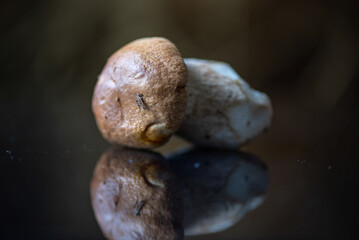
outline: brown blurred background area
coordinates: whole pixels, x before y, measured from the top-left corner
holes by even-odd
[[[0,111],[0,239],[101,239],[102,235],[95,221],[89,200],[89,184],[94,166],[100,155],[108,146],[98,132],[90,107],[92,93],[97,77],[109,56],[120,47],[137,38],[151,36],[163,36],[174,42],[184,56],[227,61],[253,87],[266,93],[271,97],[274,110],[273,124],[269,132],[242,148],[260,157],[269,166],[270,184],[267,199],[261,207],[248,215],[236,225],[225,232],[187,239],[352,239],[359,238],[355,223],[358,217],[358,199],[355,193],[358,189],[358,122],[359,34],[358,1],[292,0],[142,0],[135,1],[113,0],[76,0],[28,1],[14,0],[0,2],[1,56]],[[181,140],[176,140],[161,150],[167,152]]]

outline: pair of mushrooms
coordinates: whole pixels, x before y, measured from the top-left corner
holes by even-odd
[[[142,148],[146,149],[160,146],[167,142],[170,138],[175,133],[196,145],[201,146],[234,149],[258,135],[270,126],[272,111],[271,104],[267,95],[253,89],[226,63],[214,61],[195,59],[183,59],[177,47],[167,39],[154,37],[136,40],[123,47],[111,56],[98,79],[93,96],[92,105],[97,124],[103,137],[110,142],[134,148]]]
[[[269,127],[272,114],[271,104],[267,95],[252,89],[227,63],[197,59],[184,59],[174,44],[163,38],[145,38],[131,42],[113,54],[109,59],[98,79],[93,96],[92,106],[98,127],[104,138],[110,142],[132,148],[147,149],[160,146],[167,142],[174,133],[198,146],[227,149],[235,149],[258,135]],[[110,239],[183,239],[183,235],[195,235],[219,231],[229,227],[249,210],[258,206],[263,199],[267,184],[266,170],[257,164],[253,164],[237,151],[205,150],[199,154],[197,150],[165,160],[161,155],[149,151],[116,147],[104,153],[97,164],[91,184],[92,202],[96,217],[106,237]],[[254,169],[250,178],[256,180],[248,182],[247,169]]]

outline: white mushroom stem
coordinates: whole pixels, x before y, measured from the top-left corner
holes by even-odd
[[[253,89],[233,70],[229,64],[222,62],[197,59],[184,59],[189,75],[188,89],[189,97],[184,120],[178,133],[181,136],[197,145],[224,148],[236,148],[262,133],[270,125],[272,116],[272,109],[270,99],[266,94]]]

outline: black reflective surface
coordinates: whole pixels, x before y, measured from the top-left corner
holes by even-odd
[[[236,224],[223,232],[188,238],[197,239],[358,239],[357,226],[358,152],[357,143],[359,134],[358,97],[358,26],[356,1],[269,1],[149,1],[139,3],[134,1],[19,1],[0,3],[2,36],[0,40],[1,63],[0,102],[0,239],[104,239],[95,219],[90,200],[89,187],[94,167],[102,152],[110,146],[99,135],[90,107],[92,93],[97,77],[109,55],[124,44],[139,37],[158,35],[166,37],[175,42],[184,56],[223,60],[230,63],[253,87],[265,92],[271,97],[274,110],[273,124],[269,131],[241,149],[260,158],[268,166],[269,183],[266,198],[262,205],[248,214]],[[166,155],[186,143],[174,138],[168,145],[156,150]]]

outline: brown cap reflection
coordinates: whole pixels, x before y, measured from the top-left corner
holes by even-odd
[[[109,239],[183,239],[183,202],[179,185],[175,177],[166,164],[163,157],[159,154],[143,150],[136,150],[118,147],[109,149],[100,158],[96,166],[90,186],[92,203],[96,218],[105,236]]]
[[[185,153],[169,158],[170,165],[176,173],[182,184],[185,213],[184,227],[186,236],[204,234],[217,232],[228,228],[233,225],[244,216],[247,212],[256,208],[263,202],[268,186],[268,180],[267,167],[257,158],[251,155],[236,151],[199,149],[195,149]]]

